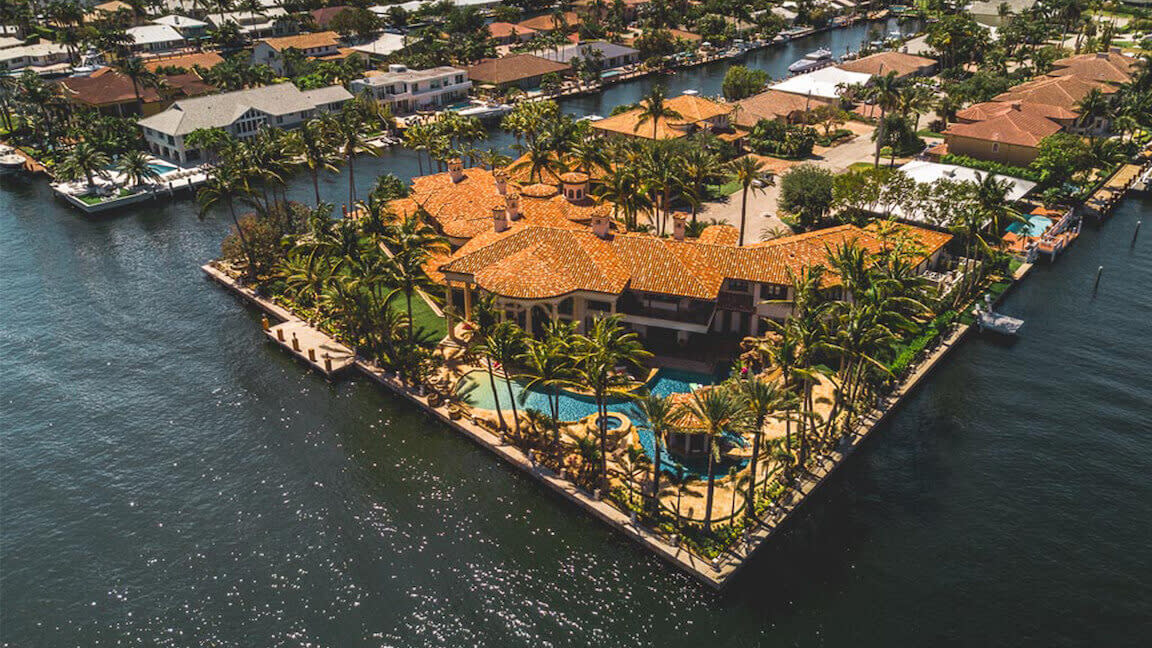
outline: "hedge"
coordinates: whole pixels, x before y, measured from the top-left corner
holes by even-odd
[[[1031,168],[1005,164],[992,161],[980,160],[961,155],[949,154],[942,157],[941,162],[945,164],[951,164],[981,170],[1000,175],[1007,175],[1035,182],[1040,182],[1040,172]]]

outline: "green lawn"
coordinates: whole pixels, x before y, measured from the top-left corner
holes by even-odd
[[[445,320],[437,315],[419,295],[413,295],[412,302],[412,316],[417,338],[422,344],[435,345],[447,335],[447,329]],[[397,293],[390,302],[391,307],[405,314],[407,313],[405,294]]]
[[[739,181],[731,181],[720,185],[707,184],[707,190],[712,197],[717,198],[731,195],[741,190],[742,186]]]

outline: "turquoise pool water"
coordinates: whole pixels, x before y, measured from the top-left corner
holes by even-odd
[[[177,167],[159,162],[149,162],[148,165],[152,170],[161,175],[172,172],[177,170]]]
[[[509,408],[508,381],[501,377],[495,377],[497,394],[493,396],[491,383],[485,370],[475,370],[465,375],[458,384],[457,391],[471,406],[487,409],[495,409],[496,397],[504,408]],[[701,373],[661,369],[647,385],[651,392],[660,395],[689,392],[697,386],[716,383],[716,376]],[[578,420],[597,413],[595,400],[588,396],[565,391],[560,394],[559,411],[560,419],[567,421]],[[532,408],[549,413],[547,397],[543,391],[525,388],[518,382],[512,381],[512,392],[519,408]],[[612,399],[607,409],[633,418],[634,410],[629,399]]]
[[[660,395],[689,392],[702,385],[715,384],[717,376],[695,372],[661,369],[647,385],[651,392]],[[485,409],[495,409],[497,399],[493,397],[492,384],[485,370],[476,370],[464,375],[457,387],[457,393],[472,406]],[[591,397],[562,391],[559,403],[560,420],[575,421],[597,413],[595,400]],[[536,409],[546,413],[550,411],[546,393],[533,389],[526,389],[518,382],[512,380],[511,389],[519,409]],[[662,458],[663,471],[674,475],[678,470],[701,479],[706,476],[706,460],[678,460],[664,451]],[[638,424],[644,419],[630,399],[613,399],[608,406],[609,413],[621,414]],[[655,447],[651,432],[637,424],[637,434],[641,445],[649,458],[654,457]],[[506,410],[510,409],[508,390],[509,381],[497,375],[495,382],[500,406]],[[725,435],[726,442],[744,446],[744,440],[737,435]],[[724,463],[714,471],[719,476],[726,472],[731,463]],[[615,427],[616,423],[612,421],[609,426]]]
[[[1009,224],[1006,229],[1010,232],[1017,234],[1023,234],[1030,237],[1041,237],[1053,223],[1051,219],[1043,216],[1035,215],[1030,215],[1026,224],[1022,222],[1018,221]]]

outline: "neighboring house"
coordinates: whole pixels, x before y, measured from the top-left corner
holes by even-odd
[[[956,120],[960,123],[974,123],[994,118],[1013,110],[1018,110],[1028,114],[1033,114],[1054,121],[1066,129],[1073,128],[1078,115],[1075,111],[1058,106],[1015,100],[1011,101],[993,101],[974,104],[956,113]]]
[[[448,66],[422,70],[410,70],[405,65],[391,64],[387,72],[352,81],[350,85],[351,91],[358,95],[364,91],[370,92],[378,101],[387,103],[395,114],[399,115],[427,109],[434,109],[460,102],[467,99],[471,83],[466,70]]]
[[[571,71],[570,65],[528,54],[514,54],[500,58],[486,59],[467,68],[468,76],[473,82],[492,85],[502,90],[512,86],[530,90],[539,86],[543,77],[548,74],[564,75]]]
[[[290,49],[296,50],[306,57],[312,59],[336,56],[340,55],[340,36],[335,32],[329,31],[314,33],[309,33],[290,36],[263,39],[254,45],[252,55],[252,65],[264,64],[269,66],[278,74],[283,74],[285,70],[284,61],[284,52]]]
[[[252,39],[266,38],[293,34],[298,31],[298,26],[283,8],[274,6],[266,7],[257,12],[244,11],[237,11],[220,13],[210,13],[205,17],[216,27],[230,22],[236,24],[241,34]]]
[[[516,25],[542,33],[549,33],[558,29],[566,31],[570,31],[578,27],[583,20],[576,12],[570,11],[565,11],[559,16],[550,13],[521,21]]]
[[[1006,5],[1011,14],[1019,14],[1035,5],[1038,0],[980,0],[969,5],[968,9],[976,21],[986,26],[999,27],[1005,22],[1006,18],[1002,18],[1000,13],[1002,5]]]
[[[386,58],[390,55],[403,49],[406,45],[406,41],[405,36],[396,34],[387,33],[383,33],[376,40],[366,43],[352,46],[350,49],[356,53],[362,55],[370,61],[380,61]]]
[[[127,28],[126,34],[133,40],[132,51],[140,53],[164,52],[184,48],[188,43],[181,34],[172,27],[162,24],[150,24]]]
[[[338,85],[302,92],[291,82],[177,101],[169,109],[138,121],[150,149],[154,154],[183,163],[205,159],[202,150],[187,147],[184,139],[190,134],[200,129],[220,128],[239,138],[254,136],[262,127],[295,128],[318,113],[336,111],[353,96],[345,89]]]
[[[900,167],[899,171],[918,183],[931,185],[943,180],[955,182],[971,182],[976,183],[988,176],[988,172],[961,166],[944,164],[919,160],[913,160]],[[877,214],[889,215],[905,222],[943,228],[947,228],[954,223],[948,222],[936,222],[918,210],[906,212],[898,205],[877,205],[875,210]],[[1038,184],[1034,182],[1009,176],[992,174],[992,179],[1007,183],[1007,190],[1004,197],[1005,202],[1014,203],[1028,196]]]
[[[1055,77],[1041,77],[1035,80],[1020,84],[993,98],[997,102],[1018,102],[1022,104],[1040,104],[1062,108],[1073,111],[1078,111],[1077,105],[1094,89],[1106,95],[1113,95],[1118,91],[1118,87],[1110,83],[1087,81],[1077,76],[1070,75]],[[1097,117],[1089,124],[1077,124],[1068,131],[1085,134],[1102,134],[1108,132],[1110,124],[1104,117]]]
[[[738,126],[750,129],[761,120],[780,120],[790,123],[798,123],[802,121],[805,114],[821,106],[830,105],[833,101],[816,97],[803,96],[777,90],[768,90],[756,95],[735,102],[736,108],[733,112],[733,122]]]
[[[167,57],[150,58],[144,62],[146,68],[154,72],[160,68],[179,68],[190,71],[198,67],[207,70],[211,69],[217,65],[224,62],[224,58],[216,52],[198,52]]]
[[[327,29],[330,22],[334,17],[346,10],[352,9],[352,7],[345,5],[337,5],[335,6],[324,7],[311,11],[311,15],[316,25],[323,29]]]
[[[0,70],[7,71],[15,71],[29,68],[40,74],[45,74],[58,71],[65,71],[69,66],[69,55],[66,47],[49,41],[42,41],[37,43],[20,45],[0,49]]]
[[[680,114],[679,118],[667,119],[663,118],[641,122],[641,109],[637,108],[591,123],[593,129],[605,134],[646,139],[658,139],[662,140],[681,138],[702,130],[706,130],[714,132],[727,130],[731,127],[730,116],[734,109],[734,104],[719,103],[694,95],[685,94],[667,100],[665,103],[668,108]]]
[[[170,27],[179,33],[185,40],[192,41],[197,41],[208,36],[209,23],[185,16],[173,14],[157,18],[151,22],[160,25],[164,25]]]
[[[1060,124],[1032,112],[1023,111],[1020,104],[1011,104],[1012,108],[999,116],[973,123],[952,123],[944,133],[948,153],[1021,166],[1031,163],[1037,156],[1040,142],[1043,138],[1063,130]]]
[[[570,65],[573,59],[579,58],[585,61],[600,60],[602,70],[619,67],[639,62],[639,51],[630,47],[604,41],[585,41],[580,43],[563,46],[555,49],[549,49],[532,52],[537,56]]]
[[[532,38],[537,34],[536,30],[511,23],[498,21],[489,24],[488,28],[490,35],[490,40],[496,45],[510,45],[525,42]]]
[[[130,4],[117,0],[110,1],[94,5],[89,13],[85,14],[84,19],[87,23],[110,19],[117,14],[132,16],[134,22],[139,22],[134,9]]]
[[[918,76],[928,77],[934,74],[937,68],[937,63],[934,59],[892,51],[886,51],[841,63],[836,66],[843,70],[877,76],[884,76],[895,71],[897,78],[902,79]]]
[[[57,83],[61,96],[77,106],[95,109],[104,114],[117,116],[150,115],[157,114],[177,99],[213,94],[217,89],[192,72],[162,76],[158,87],[139,85],[140,102],[137,101],[136,91],[131,78],[110,67],[103,67],[86,76],[61,78]]]
[[[1061,59],[1054,62],[1052,70],[1046,76],[1055,78],[1066,77],[1073,77],[1089,83],[1103,83],[1118,85],[1130,82],[1135,74],[1138,66],[1137,59],[1122,54],[1120,48],[1113,48],[1108,52],[1090,53]]]
[[[625,23],[630,23],[636,20],[640,13],[650,2],[650,0],[622,0],[622,17]],[[601,14],[602,19],[607,16],[614,3],[612,0],[577,0],[573,5],[580,9],[580,12],[586,15],[591,15],[598,3],[602,8]]]
[[[791,77],[770,87],[772,89],[799,95],[828,99],[835,99],[841,96],[844,87],[849,86],[868,83],[872,78],[871,74],[843,70],[837,67],[827,67],[815,71]]]

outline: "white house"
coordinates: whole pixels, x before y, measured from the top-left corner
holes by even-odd
[[[183,163],[203,160],[203,151],[186,147],[185,138],[199,129],[220,128],[239,138],[255,135],[263,127],[293,129],[317,113],[336,110],[353,97],[346,89],[338,85],[303,92],[290,82],[280,84],[187,99],[175,102],[169,109],[138,121],[150,150],[157,155]]]
[[[12,71],[30,68],[39,73],[46,73],[54,71],[58,67],[61,71],[66,68],[69,61],[67,47],[48,41],[41,41],[33,44],[24,44],[0,49],[0,70],[7,71]]]
[[[389,103],[394,114],[404,114],[420,110],[438,108],[465,100],[472,85],[465,70],[448,66],[422,70],[410,70],[405,65],[391,64],[388,72],[352,81],[350,85],[353,94],[368,91],[379,101]]]
[[[405,36],[397,34],[387,33],[382,33],[376,40],[366,43],[352,46],[351,49],[369,59],[369,60],[382,58],[401,50],[406,46]]]
[[[845,71],[835,67],[827,67],[811,72],[797,75],[771,86],[772,89],[795,94],[822,98],[826,99],[837,98],[841,95],[843,87],[858,84],[866,84],[873,76],[869,74]]]
[[[187,43],[184,37],[172,27],[164,24],[150,24],[127,28],[126,32],[133,41],[132,50],[138,52],[164,52],[184,47]]]
[[[214,26],[218,27],[226,23],[231,22],[236,24],[241,34],[250,38],[261,38],[286,35],[297,32],[299,28],[294,21],[288,17],[287,11],[280,7],[266,7],[258,12],[240,11],[224,12],[222,16],[218,13],[209,13],[206,17]]]
[[[540,50],[532,53],[540,57],[568,64],[576,57],[586,61],[597,59],[603,69],[616,68],[635,63],[639,60],[639,51],[633,48],[605,41],[584,41],[578,44],[572,44],[553,49]]]
[[[152,21],[154,24],[163,25],[170,27],[176,31],[187,40],[197,40],[206,36],[209,25],[209,23],[185,16],[173,14],[160,17]]]

